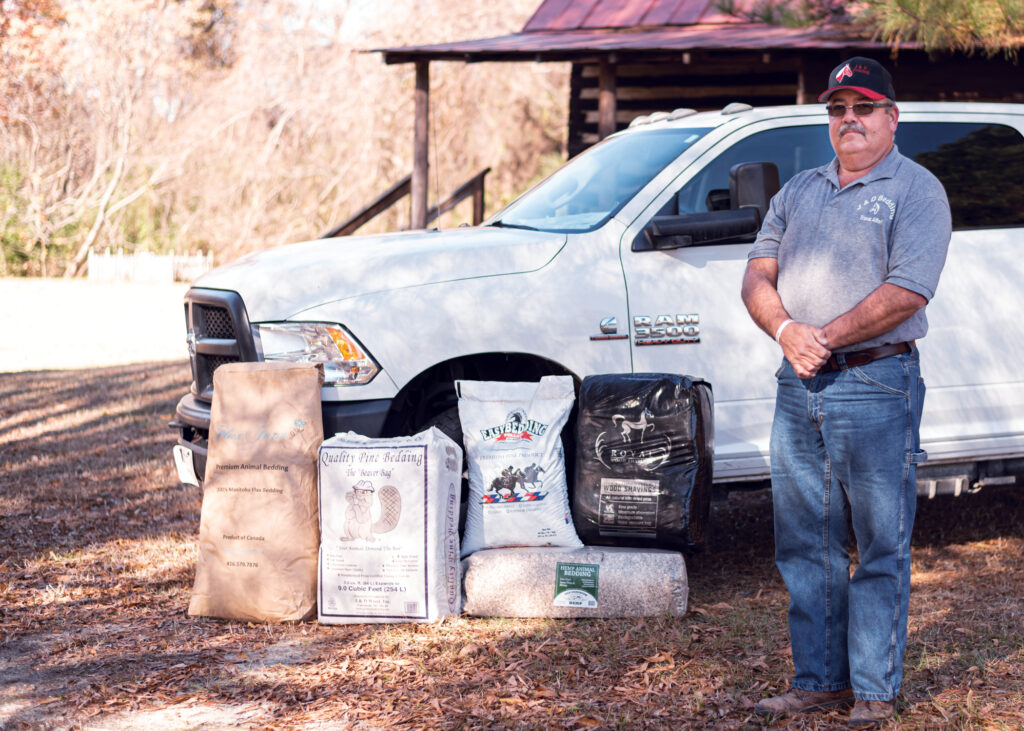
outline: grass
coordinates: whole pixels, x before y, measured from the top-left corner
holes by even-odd
[[[173,433],[166,425],[189,378],[187,363],[179,362],[87,370],[2,374],[0,393],[0,728],[27,728],[505,728],[602,729],[753,728],[762,725],[752,712],[758,698],[786,689],[792,669],[785,620],[787,595],[772,564],[771,502],[767,492],[736,494],[714,505],[711,547],[689,561],[691,611],[683,618],[569,620],[454,617],[432,625],[269,625],[187,617],[186,611],[194,575],[201,494],[177,483],[170,457]],[[1024,491],[1008,488],[920,503],[915,538],[910,630],[899,728],[1008,729],[1024,726]],[[795,729],[845,728],[845,715],[839,711],[775,724]]]

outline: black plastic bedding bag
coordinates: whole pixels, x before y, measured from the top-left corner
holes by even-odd
[[[704,546],[709,516],[713,453],[713,397],[710,383],[689,376],[670,374],[611,374],[586,377],[581,384],[576,435],[576,474],[572,502],[572,513],[578,534],[586,545],[616,545],[695,552]]]

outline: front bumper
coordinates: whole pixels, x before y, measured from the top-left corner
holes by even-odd
[[[211,418],[210,404],[189,393],[182,397],[177,404],[174,420],[168,425],[178,431],[178,453],[188,458],[199,481],[203,481],[208,451],[208,440]],[[383,425],[391,407],[392,399],[377,399],[360,401],[321,402],[325,438],[337,433],[351,431],[369,437],[381,437]]]

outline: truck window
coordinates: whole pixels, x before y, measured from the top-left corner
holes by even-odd
[[[662,215],[688,214],[728,208],[729,169],[734,165],[743,162],[773,162],[778,166],[781,185],[800,170],[825,164],[835,157],[828,138],[827,125],[814,125],[778,128],[758,133],[738,142],[713,161],[684,186],[666,208],[658,213]]]
[[[668,128],[612,136],[573,159],[510,205],[491,220],[490,225],[516,227],[556,232],[582,232],[594,230],[599,227],[626,204],[665,167],[710,130],[706,128]]]
[[[930,170],[943,183],[951,206],[954,229],[1024,225],[1024,136],[1014,128],[1004,125],[976,123],[915,123],[905,124],[901,122],[897,128],[896,141],[901,152]]]
[[[944,185],[951,205],[954,229],[1024,225],[1024,136],[1011,126],[984,123],[900,122],[896,131],[896,143],[901,153],[929,169]],[[750,161],[771,161],[778,166],[782,185],[799,170],[827,164],[834,156],[828,137],[827,125],[817,125],[771,129],[742,140],[712,162],[685,185],[658,214],[665,215],[694,213],[730,207],[728,199],[728,172],[734,164]]]

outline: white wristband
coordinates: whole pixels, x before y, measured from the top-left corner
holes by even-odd
[[[784,329],[790,324],[795,321],[791,319],[787,319],[781,323],[776,332],[774,339],[778,342]]]

